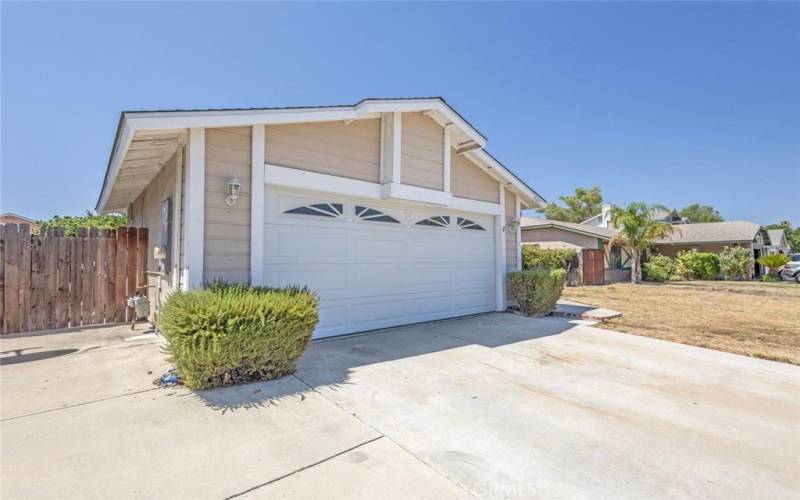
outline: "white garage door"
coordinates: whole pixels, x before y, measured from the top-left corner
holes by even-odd
[[[320,296],[320,322],[315,333],[316,338],[491,311],[495,304],[493,218],[430,208],[344,198],[326,195],[267,189],[265,199],[265,280],[269,286],[306,285]]]

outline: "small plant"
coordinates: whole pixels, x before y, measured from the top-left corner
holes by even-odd
[[[652,281],[663,282],[674,278],[676,271],[675,261],[670,257],[661,255],[657,255],[650,258],[650,260],[643,265],[644,273],[646,279]]]
[[[527,316],[548,314],[553,308],[560,297],[566,280],[566,271],[562,269],[555,269],[551,270],[540,268],[514,272],[508,274],[510,295],[516,300],[522,313]]]
[[[763,256],[758,259],[758,263],[768,268],[769,274],[765,275],[762,279],[768,276],[772,278],[770,281],[776,281],[779,268],[780,268],[789,262],[790,258],[784,254],[772,254]]]
[[[754,261],[751,250],[741,247],[725,247],[723,251],[719,254],[719,263],[721,272],[725,279],[732,280],[736,280],[745,278],[749,276]]]
[[[719,258],[717,254],[702,252],[683,251],[678,254],[676,261],[676,270],[680,277],[687,280],[711,280],[716,279],[720,272],[720,267]]]
[[[266,380],[281,377],[294,371],[296,362],[308,345],[313,331],[318,321],[318,302],[316,296],[305,288],[270,289],[218,282],[204,289],[173,293],[163,307],[160,326],[167,340],[171,357],[186,386],[195,389],[203,389],[257,380]]]
[[[775,282],[779,279],[775,276],[777,275],[770,274],[766,274],[762,276],[761,275],[760,281],[765,282]]]
[[[567,270],[577,255],[575,250],[567,249],[549,249],[541,248],[533,244],[527,244],[522,246],[522,252],[523,270],[536,268],[555,269],[562,269]]]

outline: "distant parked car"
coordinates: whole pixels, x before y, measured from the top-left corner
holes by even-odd
[[[785,280],[789,280],[793,279],[799,283],[800,283],[800,254],[793,254],[789,256],[791,260],[787,264],[782,267],[779,273],[781,279]]]

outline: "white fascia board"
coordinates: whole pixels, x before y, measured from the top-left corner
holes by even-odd
[[[123,119],[123,123],[116,149],[112,152],[112,156],[105,182],[102,188],[101,197],[95,208],[98,213],[105,213],[105,206],[108,201],[113,186],[120,169],[125,156],[134,136],[134,131],[127,121]]]

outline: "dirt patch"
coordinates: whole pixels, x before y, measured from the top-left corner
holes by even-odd
[[[564,291],[563,298],[623,312],[623,316],[605,322],[606,327],[624,332],[777,361],[800,365],[800,285],[787,283],[729,282],[697,282],[633,285],[624,283],[601,286],[571,287]]]

